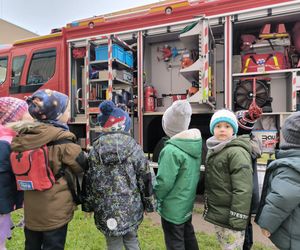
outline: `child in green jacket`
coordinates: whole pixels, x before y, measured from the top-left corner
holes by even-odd
[[[228,110],[223,109],[216,112],[212,117],[210,123],[210,132],[214,135],[207,140],[208,153],[206,159],[205,199],[205,204],[204,219],[215,225],[215,230],[217,238],[221,245],[222,249],[242,249],[244,240],[245,230],[249,216],[252,193],[252,168],[251,153],[252,149],[249,136],[236,138],[238,127],[238,123],[235,114]]]
[[[158,212],[161,216],[161,220],[164,233],[166,248],[167,250],[176,249],[180,249],[199,250],[192,223],[192,216],[193,206],[196,194],[196,190],[200,175],[201,155],[202,142],[200,130],[196,129],[187,130],[191,119],[192,110],[188,101],[184,100],[177,100],[165,112],[162,119],[162,126],[167,136],[170,137],[160,154],[158,164],[159,166],[154,189],[156,197],[158,201]]]

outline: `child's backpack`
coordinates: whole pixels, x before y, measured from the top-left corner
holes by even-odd
[[[25,151],[21,152],[12,152],[10,156],[11,164],[14,175],[15,174],[17,186],[17,189],[22,191],[33,190],[43,191],[51,188],[55,182],[55,178],[53,174],[49,164],[48,149],[47,144],[39,148]]]
[[[81,204],[80,193],[81,193],[80,188],[78,177],[76,177],[76,186],[73,182],[73,179],[65,168],[64,164],[56,175],[54,175],[50,166],[49,159],[48,146],[69,143],[74,143],[73,141],[66,139],[60,139],[62,140],[53,141],[39,148],[29,150],[21,152],[12,152],[10,156],[12,170],[16,177],[17,189],[23,191],[35,190],[40,191],[44,191],[50,189],[54,185],[55,181],[62,177],[66,179],[69,188],[72,194],[74,202],[77,204]],[[75,192],[75,185],[77,190]]]

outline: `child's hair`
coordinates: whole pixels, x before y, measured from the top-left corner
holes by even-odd
[[[233,129],[234,134],[236,135],[238,131],[238,124],[237,119],[235,115],[232,111],[226,109],[222,109],[217,111],[216,111],[212,117],[211,116],[210,127],[210,131],[213,136],[214,134],[214,129],[217,124],[221,122],[225,122],[229,124],[230,124]]]

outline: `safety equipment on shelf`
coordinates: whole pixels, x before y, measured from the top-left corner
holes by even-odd
[[[290,35],[286,32],[285,25],[286,24],[280,23],[282,24],[277,24],[275,27],[275,32],[272,32],[271,29],[271,24],[265,24],[262,28],[259,35],[259,38],[265,39],[280,38],[288,37]]]
[[[254,106],[257,105],[258,107],[262,108],[263,112],[272,112],[272,110],[271,103],[273,99],[270,95],[270,85],[268,82],[269,79],[256,79],[256,80],[255,84],[254,84],[254,80],[249,78],[250,79],[244,79],[239,81],[236,85],[234,92],[234,96],[235,110],[245,110],[249,109],[251,110],[257,108]],[[255,98],[255,105],[254,105],[253,103],[253,99]],[[254,90],[254,85],[256,85],[255,88]]]
[[[156,89],[152,86],[146,86],[144,89],[144,111],[147,112],[154,112],[156,107],[156,103],[157,93]]]
[[[283,53],[279,52],[275,52],[271,54],[247,54],[242,56],[242,71],[243,73],[252,72],[262,72],[267,71],[284,69],[288,68],[288,64],[286,58]]]
[[[185,50],[182,55],[181,63],[181,67],[182,69],[188,67],[194,63],[194,60],[193,62],[192,57],[189,51],[187,50]]]
[[[242,42],[241,46],[241,50],[247,51],[248,50],[249,50],[252,44],[255,43],[256,37],[254,35],[250,34],[245,34],[241,35],[241,42]]]
[[[193,80],[192,85],[187,91],[188,91],[188,96],[190,97],[199,91],[199,83],[194,81]]]
[[[86,48],[84,47],[80,48],[73,48],[72,51],[72,55],[74,59],[77,59],[84,58],[86,54]]]

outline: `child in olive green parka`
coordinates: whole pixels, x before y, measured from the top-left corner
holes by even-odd
[[[238,129],[238,123],[235,114],[228,110],[223,109],[216,112],[212,117],[210,123],[210,130],[213,136],[207,140],[208,153],[206,158],[205,203],[204,219],[215,225],[215,230],[217,238],[223,249],[242,249],[244,240],[245,230],[248,220],[252,195],[253,178],[252,177],[252,164],[251,155],[252,149],[249,137],[236,137]]]

